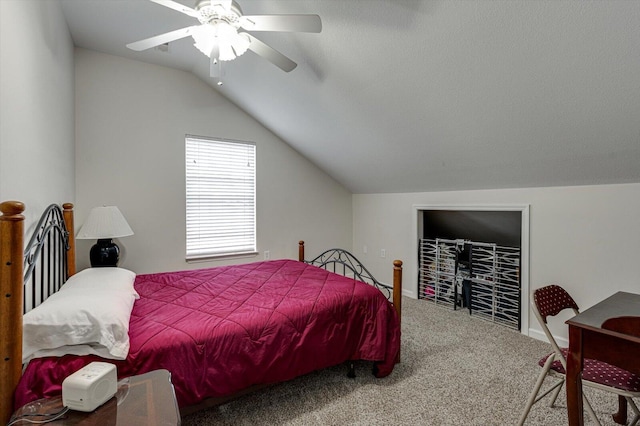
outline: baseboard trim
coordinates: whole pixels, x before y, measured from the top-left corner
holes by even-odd
[[[529,337],[546,342],[548,342],[548,340],[546,336],[543,331],[536,329],[531,329],[530,327],[529,332]],[[568,347],[568,339],[563,337],[555,336],[554,337],[554,338],[560,347]]]

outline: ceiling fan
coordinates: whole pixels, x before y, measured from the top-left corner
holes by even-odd
[[[246,31],[312,32],[317,33],[321,32],[322,24],[319,15],[244,15],[239,5],[234,0],[197,0],[195,8],[191,8],[172,0],[149,0],[197,19],[201,24],[183,28],[127,44],[128,48],[138,52],[190,36],[194,39],[194,46],[211,59],[211,68],[212,76],[218,73],[219,61],[230,61],[250,50],[266,59],[284,71],[289,73],[298,65],[293,61]]]

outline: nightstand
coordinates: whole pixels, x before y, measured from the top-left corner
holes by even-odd
[[[103,426],[107,425],[130,426],[179,426],[181,421],[170,373],[166,370],[155,370],[147,373],[123,379],[118,382],[118,390],[115,396],[91,413],[69,410],[64,417],[45,424],[52,425],[90,425]],[[11,420],[27,413],[33,414],[27,418],[33,422],[47,419],[36,415],[40,413],[53,413],[62,409],[62,397],[58,396],[53,398],[41,399],[27,404],[16,411]],[[29,423],[18,421],[17,425]]]

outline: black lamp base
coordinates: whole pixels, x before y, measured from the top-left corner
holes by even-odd
[[[95,245],[90,249],[90,262],[92,267],[116,267],[119,259],[119,247],[110,239],[99,239]]]

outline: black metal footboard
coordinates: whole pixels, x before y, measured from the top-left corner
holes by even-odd
[[[378,281],[354,255],[343,249],[336,248],[327,250],[311,261],[304,261],[307,263],[345,276],[352,277],[358,280],[374,286],[384,293],[387,299],[391,300],[393,292],[393,287]]]

